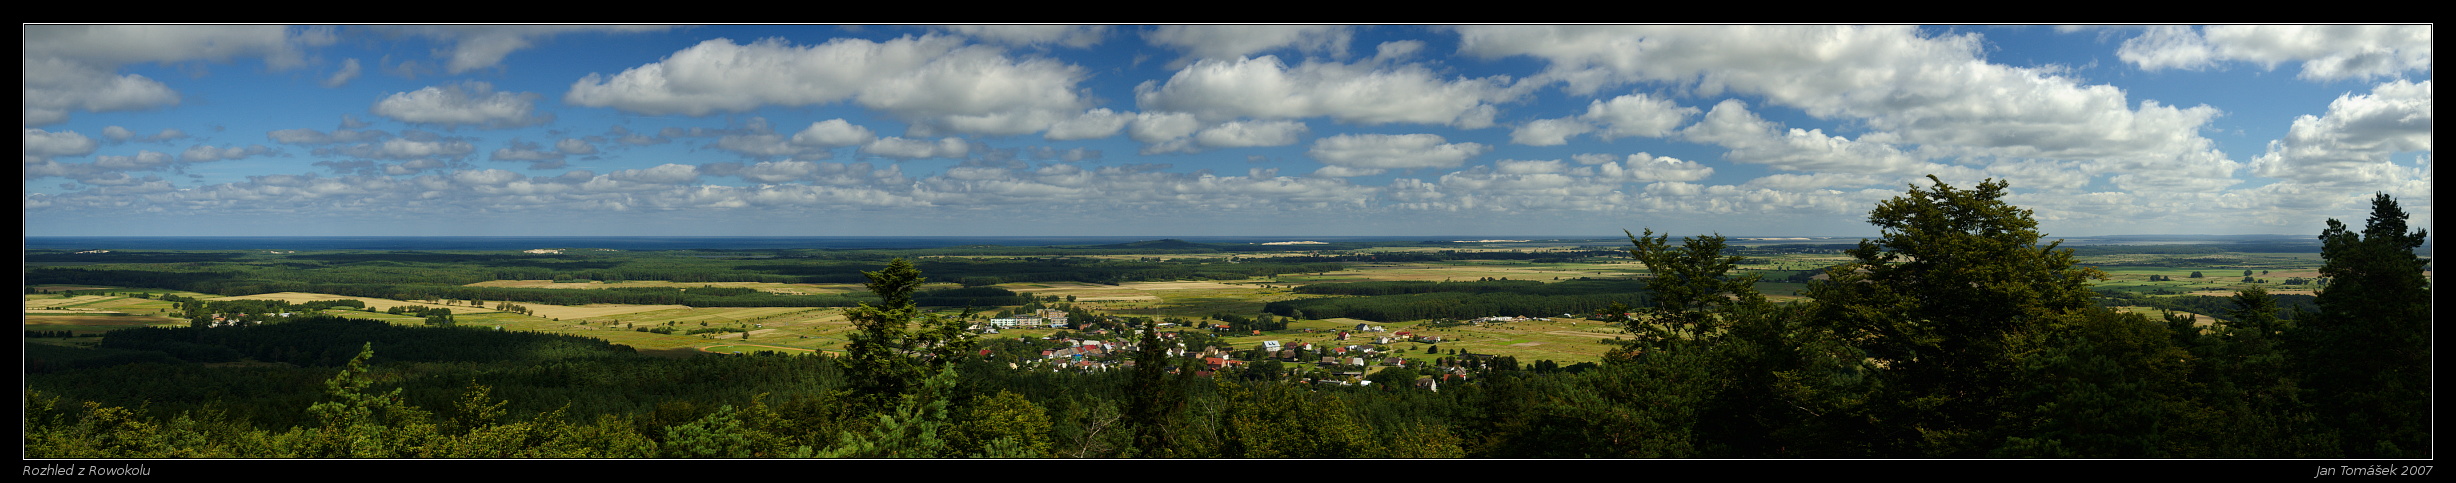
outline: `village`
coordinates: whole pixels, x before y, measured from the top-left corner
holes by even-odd
[[[1197,331],[1161,331],[1157,335],[1168,357],[1196,368],[1195,376],[1231,375],[1257,379],[1283,379],[1298,383],[1346,386],[1370,386],[1376,382],[1368,377],[1387,368],[1406,368],[1415,377],[1408,384],[1437,392],[1441,383],[1465,380],[1474,370],[1490,367],[1495,355],[1459,351],[1430,363],[1400,357],[1394,343],[1440,344],[1443,336],[1405,331],[1393,332],[1384,327],[1360,322],[1349,328],[1319,333],[1316,329],[1295,329],[1296,334],[1322,334],[1324,343],[1264,340],[1247,347],[1237,347],[1220,338],[1220,334],[1234,334],[1228,324],[1200,326]],[[1013,368],[1058,371],[1098,372],[1135,367],[1132,355],[1140,350],[1141,329],[1096,328],[1081,332],[1060,332],[1046,336],[998,339],[1034,349],[1009,363]],[[1039,309],[1028,315],[994,318],[972,329],[983,334],[997,334],[1001,328],[1068,328],[1069,313],[1053,309]],[[1550,319],[1519,317],[1493,317],[1472,321],[1478,323]],[[1261,330],[1249,330],[1246,336],[1262,336]],[[984,348],[981,355],[992,355],[997,349]],[[1162,327],[1180,325],[1172,322],[1153,324]],[[1439,350],[1434,344],[1428,353]]]

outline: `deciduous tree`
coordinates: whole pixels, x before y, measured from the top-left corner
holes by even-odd
[[[2070,249],[2057,249],[2060,241],[2043,244],[2031,211],[2004,202],[2009,183],[1989,179],[1971,190],[1953,187],[1930,175],[1931,185],[1883,202],[1868,217],[1882,235],[1848,251],[1855,261],[1829,270],[1830,282],[1811,285],[1807,294],[1815,299],[1810,322],[1859,349],[1879,371],[1868,414],[1882,433],[1872,443],[1879,456],[1981,457],[1996,437],[1990,434],[2006,403],[2005,382],[2016,372],[2007,344],[2012,338],[2038,331],[2051,318],[2094,306],[2089,282],[2105,277],[2098,269],[2079,267]]]
[[[1723,236],[1685,237],[1683,244],[1675,249],[1668,242],[1668,235],[1656,236],[1649,228],[1643,237],[1626,233],[1633,244],[1630,254],[1650,269],[1651,277],[1645,283],[1654,305],[1644,311],[1647,316],[1628,321],[1627,328],[1635,336],[1616,358],[1625,358],[1629,353],[1664,349],[1678,341],[1714,337],[1724,332],[1722,314],[1737,306],[1762,305],[1766,301],[1754,288],[1761,275],[1733,276],[1741,256],[1722,254],[1727,244]]]

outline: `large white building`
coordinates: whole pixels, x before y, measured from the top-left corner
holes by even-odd
[[[1002,328],[1012,328],[1016,327],[1035,328],[1047,327],[1052,328],[1067,328],[1068,313],[1059,310],[1049,309],[1040,309],[1029,315],[1023,315],[1019,314],[1013,317],[990,319],[990,323],[994,326]]]

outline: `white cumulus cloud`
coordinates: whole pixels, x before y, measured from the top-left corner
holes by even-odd
[[[1135,88],[1138,105],[1148,111],[1188,112],[1211,122],[1237,118],[1278,119],[1324,117],[1343,122],[1363,124],[1414,123],[1479,128],[1490,124],[1493,111],[1490,103],[1510,100],[1519,95],[1500,78],[1446,79],[1423,66],[1411,65],[1387,68],[1324,62],[1308,62],[1291,68],[1273,56],[1227,60],[1205,60],[1180,70],[1164,83],[1149,80]]]
[[[21,140],[21,152],[26,162],[30,163],[59,156],[81,156],[93,153],[100,146],[98,141],[73,131],[52,132],[35,128],[24,128]]]
[[[837,39],[815,46],[796,46],[775,38],[739,45],[728,39],[712,39],[672,54],[659,62],[632,68],[610,77],[592,73],[574,84],[564,100],[573,105],[614,108],[634,113],[704,115],[720,112],[744,112],[764,105],[803,106],[849,101],[925,125],[914,128],[1003,135],[1035,132],[1077,116],[1089,107],[1075,87],[1084,75],[1082,68],[1049,59],[1012,59],[995,47],[964,45],[961,36],[928,35],[875,42],[862,39]]]
[[[896,137],[882,137],[874,140],[860,148],[861,152],[884,157],[908,159],[933,158],[962,158],[970,152],[970,144],[959,138],[948,137],[934,141]]]
[[[854,146],[867,143],[877,138],[874,132],[866,127],[852,124],[844,119],[831,119],[829,120],[816,122],[791,137],[792,142],[799,144],[832,147]]]
[[[2423,176],[2422,167],[2399,166],[2389,156],[2400,153],[2432,150],[2434,101],[2432,81],[2410,82],[2400,80],[2375,85],[2370,93],[2358,96],[2349,94],[2336,98],[2322,116],[2302,115],[2293,122],[2286,138],[2269,142],[2268,151],[2251,163],[2254,175],[2324,184],[2385,184]]]
[[[1213,147],[1252,147],[1293,145],[1308,129],[1302,122],[1283,121],[1240,121],[1223,123],[1203,130],[1194,134],[1193,139],[1201,145]]]
[[[437,55],[445,58],[448,73],[458,74],[473,70],[497,66],[508,54],[535,46],[537,42],[553,36],[586,32],[617,33],[630,33],[669,30],[671,26],[647,25],[412,25],[408,26],[377,26],[372,28],[391,33],[416,35],[447,42],[451,47],[438,50]]]
[[[395,93],[376,103],[370,112],[401,122],[447,126],[471,125],[492,128],[511,128],[539,124],[550,121],[552,117],[534,114],[537,95],[533,93],[497,92],[486,82],[472,82],[439,87],[431,86],[416,91]]]
[[[1343,56],[1353,38],[1352,27],[1333,25],[1167,25],[1155,27],[1145,34],[1146,41],[1152,44],[1176,48],[1186,53],[1186,57],[1176,61],[1169,68],[1182,67],[1192,61],[1206,59],[1232,59],[1281,48],[1293,48],[1300,51]]]
[[[1452,168],[1460,166],[1468,159],[1489,151],[1489,146],[1471,142],[1449,143],[1441,136],[1430,134],[1385,135],[1376,134],[1342,135],[1318,139],[1306,154],[1327,165],[1352,170],[1439,168]]]
[[[2280,63],[2302,61],[2299,77],[2314,80],[2364,79],[2398,75],[2411,71],[2429,72],[2433,58],[2432,25],[2220,25],[2194,28],[2187,26],[2156,26],[2126,41],[2118,51],[2118,57],[2142,69],[2153,71],[2170,68],[2196,70],[2211,68],[2222,62],[2235,61],[2254,63],[2273,70]]]
[[[99,112],[149,109],[177,105],[182,96],[159,81],[141,75],[116,73],[122,65],[148,62],[227,61],[243,57],[261,58],[272,69],[294,68],[306,63],[305,48],[332,44],[336,39],[331,28],[290,27],[274,25],[32,25],[22,28],[22,124],[30,127],[64,122],[71,111]]]

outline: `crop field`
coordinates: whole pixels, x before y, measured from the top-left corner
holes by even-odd
[[[1045,296],[1075,296],[1078,301],[1139,302],[1158,301],[1160,292],[1212,290],[1225,291],[1251,291],[1257,288],[1255,283],[1228,283],[1212,281],[1179,281],[1175,282],[1130,282],[1114,285],[1107,285],[1073,282],[1014,283],[998,285],[1014,292]]]
[[[2272,294],[2314,294],[2318,285],[2310,283],[2290,284],[2297,279],[2310,280],[2320,276],[2317,270],[2322,261],[2316,254],[2251,254],[2227,253],[2186,255],[2121,255],[2086,258],[2083,264],[2096,267],[2109,277],[2095,283],[2093,288],[2158,295],[2230,296],[2238,290],[2258,286]],[[2254,281],[2244,282],[2246,270]],[[2150,280],[2153,275],[2167,280]]]
[[[1626,334],[1622,330],[1607,323],[1576,318],[1553,318],[1549,320],[1465,325],[1435,328],[1416,322],[1390,323],[1386,324],[1352,319],[1309,320],[1290,324],[1287,330],[1223,337],[1235,349],[1249,349],[1271,340],[1279,341],[1283,346],[1310,343],[1320,348],[1354,345],[1371,345],[1375,337],[1407,332],[1407,337],[1437,336],[1442,340],[1437,343],[1412,342],[1403,337],[1396,342],[1382,346],[1392,351],[1389,355],[1407,359],[1413,364],[1452,356],[1453,351],[1514,357],[1523,364],[1549,359],[1563,365],[1596,361],[1612,346],[1606,343]],[[1359,332],[1352,329],[1359,323],[1382,328],[1384,332]],[[1349,341],[1340,341],[1336,337],[1339,331],[1350,331]],[[1438,348],[1438,353],[1426,352]]]
[[[25,297],[24,304],[26,316],[60,315],[106,316],[111,315],[146,316],[165,316],[178,310],[175,304],[154,299],[111,295],[82,295],[71,297],[58,295],[32,294]]]
[[[695,349],[721,341],[743,342],[741,331],[686,334],[689,329],[714,328],[750,328],[750,342],[809,351],[840,349],[846,340],[839,335],[850,328],[839,308],[783,307],[739,307],[697,308],[674,305],[623,305],[601,304],[582,307],[563,307],[536,304],[527,306],[538,312],[539,316],[504,313],[483,314],[479,316],[456,316],[460,325],[500,326],[507,330],[568,334],[594,337],[644,350]],[[673,327],[673,334],[642,332],[635,329]],[[564,314],[585,313],[588,317],[545,317],[550,313]]]
[[[681,305],[637,305],[615,304],[594,304],[575,306],[559,306],[540,304],[522,304],[529,307],[537,316],[553,319],[619,319],[629,315],[638,313],[690,309]]]
[[[41,315],[29,314],[23,317],[24,330],[57,331],[67,330],[81,335],[92,334],[133,327],[156,326],[185,326],[188,322],[184,319],[169,317],[122,315]]]
[[[611,282],[599,281],[561,282],[550,280],[497,280],[470,284],[468,286],[483,287],[570,289],[647,288],[660,288],[667,287],[688,289],[702,287],[747,288],[783,295],[806,295],[862,292],[867,290],[858,284],[795,284],[764,282],[696,282],[632,281]]]
[[[30,298],[25,301],[24,307],[29,310],[56,309],[79,307],[90,304],[119,299],[121,297],[96,295],[86,295],[73,297],[38,299]]]
[[[276,300],[293,303],[338,300],[357,300],[365,303],[369,309],[379,312],[398,306],[426,308],[447,308],[458,314],[494,312],[489,308],[415,301],[403,301],[387,299],[308,293],[282,292],[250,295],[219,297],[209,297],[205,299],[209,301],[230,300]]]
[[[381,314],[391,307],[449,308],[459,324],[595,337],[653,352],[840,351],[850,328],[840,307],[704,307],[618,304],[560,305],[521,303],[531,314],[508,313],[483,305],[285,292],[227,297],[186,294],[212,300],[258,299],[303,302],[349,299],[364,302],[371,311],[332,311],[337,315],[412,325],[425,323],[422,317]],[[1590,258],[1580,262],[1505,260],[1456,260],[1432,262],[1346,262],[1344,270],[1231,280],[1192,280],[1106,284],[1074,282],[1019,282],[994,285],[1017,293],[1060,300],[1078,309],[1118,315],[1207,320],[1214,314],[1254,315],[1270,302],[1317,296],[1294,293],[1293,287],[1316,283],[1427,281],[1618,279],[1644,275],[1645,266],[1624,258]],[[2275,294],[2311,294],[2316,285],[2286,283],[2316,279],[2320,257],[2311,253],[2221,253],[2117,254],[2083,257],[2082,264],[2097,267],[2109,276],[2094,288],[2155,296],[2226,295],[2257,284]],[[1623,331],[1606,323],[1574,318],[1430,328],[1421,321],[1366,324],[1442,337],[1441,354],[1425,354],[1428,344],[1400,343],[1389,347],[1410,359],[1435,359],[1455,350],[1516,357],[1523,362],[1547,359],[1564,364],[1596,360]],[[177,305],[155,299],[107,295],[30,295],[25,296],[25,324],[88,333],[139,325],[184,323],[171,316]],[[635,287],[727,287],[793,295],[857,293],[866,290],[862,285],[755,282],[681,283],[655,280],[560,282],[549,280],[497,280],[468,284],[473,287],[596,289]],[[1757,288],[1775,302],[1800,301],[1807,285],[1780,279],[1848,261],[1847,256],[1831,253],[1747,255],[1741,272],[1767,275]],[[1225,337],[1242,350],[1269,340],[1326,346],[1354,344],[1333,340],[1336,333],[1363,321],[1333,319],[1292,321],[1286,330]],[[1216,261],[1232,257],[1223,253],[1155,256],[1103,255],[1091,257],[1124,260],[1194,259]],[[1480,250],[1475,248],[1402,247],[1355,250],[1351,254]],[[82,285],[46,285],[28,289],[52,291],[120,289]],[[1008,330],[1004,336],[1039,337],[1057,330]],[[1479,249],[1485,251],[1593,250],[1582,247]],[[2123,308],[2154,317],[2163,312],[2149,307]],[[1241,260],[1268,260],[1275,256],[1233,255]],[[671,328],[669,335],[641,331],[645,328]],[[688,334],[693,329],[734,331]],[[2245,269],[2252,271],[2253,282],[2243,282]],[[165,290],[127,289],[167,294]]]
[[[1572,279],[1582,277],[1605,278],[1621,278],[1644,272],[1644,266],[1633,262],[1587,263],[1538,263],[1514,261],[1467,260],[1446,262],[1372,263],[1354,263],[1346,270],[1309,275],[1295,274],[1278,276],[1279,283],[1294,284],[1375,281],[1467,281],[1484,279],[1541,280]]]
[[[818,352],[812,349],[775,345],[753,344],[718,344],[698,348],[701,352],[716,353],[749,354],[764,351],[770,351],[791,354],[804,354]]]

